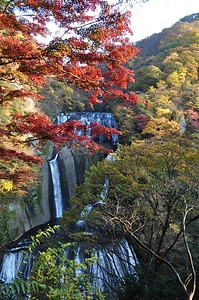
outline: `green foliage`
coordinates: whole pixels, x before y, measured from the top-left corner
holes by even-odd
[[[39,293],[39,291],[45,288],[45,285],[39,284],[38,283],[33,281],[31,282],[27,282],[21,279],[16,279],[14,283],[12,284],[1,284],[0,297],[0,299],[8,300],[13,299],[21,300],[24,299],[29,299],[28,296],[31,293],[36,294],[34,293]],[[33,298],[30,299],[34,299],[35,299],[33,296]]]
[[[122,136],[120,138],[120,143],[125,144],[126,144],[132,141],[133,137],[132,133],[135,133],[135,128],[134,117],[135,113],[134,111],[134,107],[127,106],[127,107],[120,105],[116,105],[114,109],[114,115],[117,120],[118,125],[121,132],[122,132]]]
[[[38,249],[38,255],[35,256],[35,261],[30,278],[26,281],[17,278],[13,284],[1,284],[0,289],[0,299],[6,299],[4,300],[15,299],[19,300],[22,299],[29,299],[34,300],[39,299],[50,300],[54,299],[59,300],[63,299],[72,300],[86,300],[90,299],[101,300],[105,299],[99,288],[93,288],[92,279],[88,273],[88,269],[90,265],[96,262],[96,258],[91,256],[85,259],[84,263],[79,263],[67,258],[67,248],[75,246],[75,244],[69,243],[65,244],[57,242],[57,246],[54,247],[48,246],[48,239],[57,232],[60,226],[55,226],[53,227],[48,227],[45,231],[40,230],[36,235],[32,237],[32,242],[29,251],[35,253],[35,249]],[[45,250],[39,250],[42,244],[45,240]]]
[[[147,92],[151,86],[153,87],[157,87],[157,84],[159,80],[160,82],[162,72],[157,66],[149,65],[151,66],[143,67],[139,68],[136,72],[135,74],[136,76],[136,80],[135,84],[132,85],[133,90],[136,91],[136,90],[138,91]]]
[[[73,197],[74,198],[71,198],[72,203],[76,205],[72,210],[68,210],[64,211],[62,220],[61,221],[62,226],[69,228],[70,228],[71,224],[72,225],[79,220],[81,211],[82,211],[83,207],[84,207],[82,203],[80,203],[79,199],[76,201],[77,198]]]
[[[0,216],[0,237],[1,245],[8,242],[12,239],[12,235],[10,231],[10,229],[12,226],[13,219],[15,219],[15,212],[10,210],[5,204],[3,205],[1,205]]]
[[[90,110],[90,107],[87,93],[81,90],[79,90],[73,86],[67,85],[66,84],[49,78],[46,85],[40,89],[39,93],[45,97],[45,99],[40,101],[40,105],[41,107],[47,115],[53,119],[55,119],[57,115],[60,111],[81,111]]]
[[[192,208],[192,212],[189,216],[187,226],[198,219],[198,197],[199,193],[198,188],[199,184],[197,175],[199,171],[199,154],[194,147],[191,147],[189,141],[184,137],[179,135],[173,137],[171,135],[157,139],[135,142],[130,146],[120,146],[116,156],[115,162],[105,160],[92,168],[86,177],[85,184],[87,191],[81,195],[83,201],[88,198],[94,201],[99,197],[100,190],[102,190],[105,177],[109,178],[109,185],[105,208],[99,208],[99,214],[95,214],[94,218],[89,218],[89,225],[93,227],[95,223],[100,229],[103,236],[107,235],[116,238],[125,234],[130,235],[132,240],[136,237],[143,244],[160,256],[167,259],[174,264],[183,277],[189,267],[186,255],[182,233],[182,217],[186,206]],[[151,287],[146,283],[149,278],[145,275],[146,282],[137,282],[132,286],[132,290],[137,289],[140,299],[151,299],[157,288],[158,291],[158,281],[162,276],[162,285],[157,294],[157,300],[161,293],[164,294],[165,299],[175,299],[177,290],[173,279],[173,285],[170,289],[164,288],[169,281],[161,260],[157,259],[152,253],[146,252],[138,245],[138,251],[140,255],[140,261],[148,266],[148,270],[149,274],[153,274],[150,280],[155,279],[150,283]],[[190,241],[194,242],[193,237],[187,228],[187,233]],[[140,286],[145,286],[149,289],[145,295]],[[194,252],[197,260],[198,255]],[[148,298],[144,298],[146,294]]]
[[[32,208],[37,205],[38,207],[41,203],[42,192],[41,177],[41,176],[38,176],[37,179],[37,180],[34,185],[31,185],[27,186],[26,191],[26,192],[21,198],[21,204],[22,206],[26,205],[28,207],[32,207]],[[40,177],[40,181],[39,182],[39,177]]]
[[[44,231],[40,229],[37,234],[36,234],[33,236],[31,236],[31,242],[32,240],[30,247],[29,246],[29,251],[32,252],[34,248],[41,244],[42,239],[44,239],[50,237],[53,233],[54,235],[57,230],[58,230],[60,226],[59,225],[55,225],[52,227],[50,226],[44,230]]]
[[[121,300],[152,300],[150,299],[157,300],[161,299],[164,300],[179,300],[184,299],[184,293],[181,291],[179,286],[172,285],[175,280],[174,276],[170,272],[169,270],[162,270],[159,272],[148,272],[148,266],[146,265],[144,266],[138,266],[136,270],[137,272],[137,276],[130,276],[126,277],[124,282],[122,286],[120,286],[118,294],[118,299]],[[169,276],[167,275],[169,271]]]
[[[40,284],[45,284],[45,290],[39,292],[40,298],[42,295],[42,299],[62,299],[62,298],[74,300],[89,299],[94,296],[95,298],[100,300],[104,297],[97,291],[95,291],[90,281],[91,280],[90,276],[86,272],[89,265],[94,262],[93,259],[86,260],[84,264],[77,263],[73,260],[67,259],[66,254],[66,248],[70,245],[66,244],[60,244],[60,248],[48,248],[47,251],[39,253],[39,257],[35,265],[31,276],[30,281],[34,280]],[[77,275],[78,270],[82,271]]]

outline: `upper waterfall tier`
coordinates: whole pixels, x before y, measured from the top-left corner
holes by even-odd
[[[62,112],[57,115],[56,124],[60,124],[72,120],[77,120],[81,122],[86,125],[88,125],[92,123],[92,122],[96,122],[108,128],[113,128],[117,129],[117,124],[115,118],[114,118],[112,113],[102,112],[66,112],[64,113]],[[118,141],[118,135],[116,134],[111,134],[111,142],[113,145],[117,145]],[[107,142],[107,139],[103,136],[105,135],[101,135],[97,141],[98,142],[100,143]]]

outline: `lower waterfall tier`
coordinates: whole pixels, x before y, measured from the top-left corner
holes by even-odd
[[[94,249],[91,257],[96,258],[94,263],[90,265],[87,270],[82,270],[80,266],[76,271],[76,276],[82,272],[88,273],[94,288],[104,291],[114,291],[115,287],[117,287],[127,275],[135,274],[135,267],[138,262],[135,254],[133,250],[129,245],[126,238],[114,243],[111,243],[105,247],[99,247]],[[26,280],[30,277],[32,268],[34,261],[32,252],[24,251],[27,244],[24,240],[24,243],[21,243],[16,247],[12,249],[4,255],[3,263],[0,272],[0,281],[8,284],[13,283],[16,278],[23,278]],[[88,253],[84,243],[80,243],[75,246],[70,246],[66,248],[65,252],[67,259],[74,260],[78,265],[85,264],[85,258],[88,258]]]

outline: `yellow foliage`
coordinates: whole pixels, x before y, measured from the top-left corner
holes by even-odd
[[[187,68],[182,66],[180,66],[178,70],[176,70],[169,74],[166,81],[168,81],[166,82],[172,86],[176,87],[180,87],[185,83],[187,72]]]
[[[164,108],[158,107],[157,110],[157,116],[160,117],[164,117],[169,118],[171,114],[171,112],[169,108]]]
[[[23,34],[22,32],[18,31],[18,33],[16,35],[17,38],[21,40],[25,40],[26,38]]]
[[[164,80],[159,80],[157,84],[157,86],[158,88],[163,87],[165,87],[166,83]]]
[[[143,134],[152,134],[152,135],[157,137],[158,138],[167,137],[165,136],[169,137],[173,135],[177,135],[178,137],[181,133],[181,130],[178,123],[174,121],[170,121],[166,118],[165,117],[161,117],[159,118],[151,118],[151,119],[148,123],[143,131]]]
[[[170,225],[170,229],[177,233],[178,233],[180,229],[178,224],[171,223]]]
[[[170,100],[170,95],[165,94],[161,94],[158,99],[159,101],[158,100],[158,105],[161,105],[165,107],[167,105],[171,105],[172,103],[171,98]]]
[[[167,83],[171,85],[172,86],[176,87],[180,87],[181,85],[181,83],[179,79],[178,72],[176,71],[173,72],[168,75],[166,82],[167,80]]]
[[[13,188],[13,182],[10,180],[4,179],[0,179],[0,192],[10,192]]]
[[[199,109],[199,95],[197,98],[196,96],[195,103],[195,108]]]
[[[169,64],[174,62],[178,60],[179,58],[179,57],[178,53],[174,52],[173,52],[168,56],[167,56],[163,62],[165,64]]]

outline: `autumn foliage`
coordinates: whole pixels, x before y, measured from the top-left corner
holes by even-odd
[[[198,130],[199,128],[199,116],[197,112],[192,109],[188,109],[186,112],[186,115],[190,124],[193,128]]]
[[[125,67],[126,62],[135,56],[138,51],[129,41],[127,37],[131,33],[129,20],[130,16],[129,12],[120,13],[121,0],[117,4],[110,4],[106,1],[93,0],[89,1],[62,1],[39,0],[11,1],[1,0],[0,5],[0,103],[2,109],[0,117],[1,121],[0,130],[0,145],[1,163],[16,160],[30,164],[36,162],[41,163],[41,159],[27,152],[27,146],[33,145],[39,147],[48,139],[57,145],[61,143],[79,143],[90,150],[98,147],[91,139],[84,136],[78,136],[75,132],[85,126],[76,121],[57,125],[53,124],[48,117],[36,111],[26,110],[23,106],[23,102],[30,98],[36,100],[43,97],[37,93],[38,87],[43,86],[46,82],[45,78],[52,77],[67,84],[72,84],[88,93],[91,107],[97,102],[102,103],[119,97],[125,101],[137,102],[137,97],[132,91],[130,94],[126,92],[127,84],[133,82],[133,72]],[[110,130],[96,124],[91,124],[91,138],[104,132],[109,136]],[[47,42],[50,35],[48,27],[50,23],[60,30],[58,34],[51,35],[51,40]],[[9,170],[3,168],[0,178],[13,178],[13,173]],[[46,38],[46,43],[40,42],[41,37]]]

